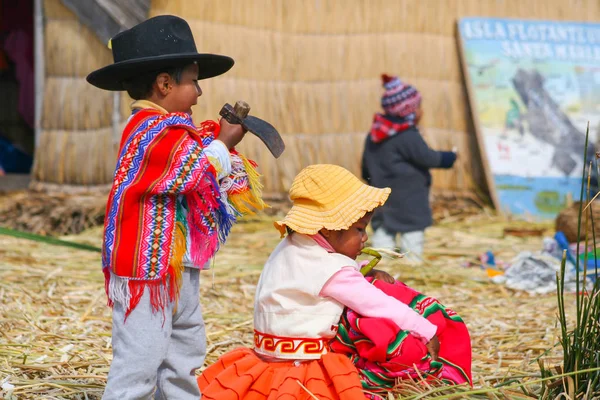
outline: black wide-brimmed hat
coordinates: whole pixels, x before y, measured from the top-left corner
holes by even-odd
[[[199,68],[199,74],[198,79],[205,79],[225,73],[233,66],[234,62],[232,58],[220,55],[198,53],[191,30],[186,21],[178,17],[169,15],[165,15],[152,18],[116,35],[111,41],[114,63],[90,73],[87,77],[87,81],[98,88],[115,91],[124,90],[123,82],[141,73],[185,65],[196,62]]]

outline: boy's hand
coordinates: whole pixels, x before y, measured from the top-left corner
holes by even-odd
[[[426,346],[431,357],[432,361],[438,361],[439,357],[439,353],[440,345],[437,335],[434,335],[431,339],[426,345]]]
[[[241,125],[237,124],[231,124],[223,118],[219,120],[221,128],[218,138],[221,141],[230,149],[236,146],[243,138],[246,131],[245,131]]]
[[[373,269],[366,275],[375,279],[383,281],[387,283],[394,284],[395,280],[391,275],[384,271],[375,269]]]

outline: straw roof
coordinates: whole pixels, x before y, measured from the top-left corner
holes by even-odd
[[[223,76],[201,82],[204,93],[194,111],[195,120],[216,119],[221,105],[243,99],[252,106],[252,113],[269,121],[283,133],[288,148],[280,160],[274,160],[257,139],[249,138],[239,147],[258,161],[265,176],[267,192],[285,192],[298,170],[312,162],[325,162],[338,164],[358,172],[364,137],[374,113],[378,111],[381,86],[379,75],[383,72],[397,74],[423,92],[425,114],[422,131],[432,147],[447,150],[456,144],[461,154],[457,167],[450,171],[434,171],[434,188],[454,190],[473,190],[483,185],[481,162],[469,113],[455,36],[457,18],[477,16],[593,21],[600,20],[600,3],[595,0],[568,2],[561,0],[421,0],[344,0],[310,1],[258,0],[246,1],[242,8],[235,0],[156,0],[151,3],[150,15],[175,14],[188,19],[200,51],[227,54],[237,60],[234,68]],[[130,99],[90,87],[82,80],[90,71],[112,62],[108,48],[58,0],[45,0],[46,90],[44,100],[43,129],[36,155],[35,180],[65,184],[102,184],[111,181],[122,122],[127,118]]]

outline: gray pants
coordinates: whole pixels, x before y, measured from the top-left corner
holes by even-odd
[[[401,252],[409,252],[406,256],[407,259],[411,261],[422,261],[423,248],[424,244],[424,231],[414,231],[400,234],[400,241],[399,246]],[[380,227],[374,231],[372,238],[372,243],[374,248],[379,248],[393,250],[396,248],[396,238],[397,234],[387,231],[384,227]]]
[[[103,400],[164,399],[189,400],[197,400],[201,397],[194,371],[203,365],[206,352],[206,338],[199,297],[199,270],[185,267],[179,301],[175,310],[175,303],[169,304],[163,312],[151,313],[149,290],[145,291],[139,303],[125,321],[125,308],[120,304],[114,304],[112,336],[113,357],[104,394]]]

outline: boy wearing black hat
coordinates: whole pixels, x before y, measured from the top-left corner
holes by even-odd
[[[107,90],[126,90],[133,99],[132,113],[123,132],[113,184],[108,200],[105,222],[102,261],[109,304],[113,305],[113,358],[103,399],[146,399],[155,392],[155,398],[198,399],[200,394],[195,377],[195,369],[203,365],[206,349],[206,338],[199,300],[199,273],[225,239],[233,222],[250,206],[263,208],[255,165],[232,149],[244,136],[242,126],[207,120],[197,127],[191,122],[191,108],[202,93],[197,81],[222,74],[233,66],[233,60],[225,56],[198,53],[189,26],[183,19],[172,16],[157,16],[117,35],[111,41],[115,63],[91,73],[86,79],[94,86]]]
[[[421,261],[424,242],[424,230],[432,224],[432,214],[429,202],[429,191],[431,184],[430,168],[451,168],[457,157],[456,151],[436,151],[430,148],[424,140],[417,127],[422,116],[421,95],[413,86],[405,84],[397,77],[383,74],[382,78],[385,91],[380,102],[384,112],[375,114],[370,132],[367,136],[362,161],[362,176],[370,185],[381,188],[390,186],[392,190],[389,200],[374,215],[371,222],[374,232],[372,238],[373,246],[377,248],[396,249],[396,235],[400,234],[400,251],[409,252],[407,259],[414,261]]]

